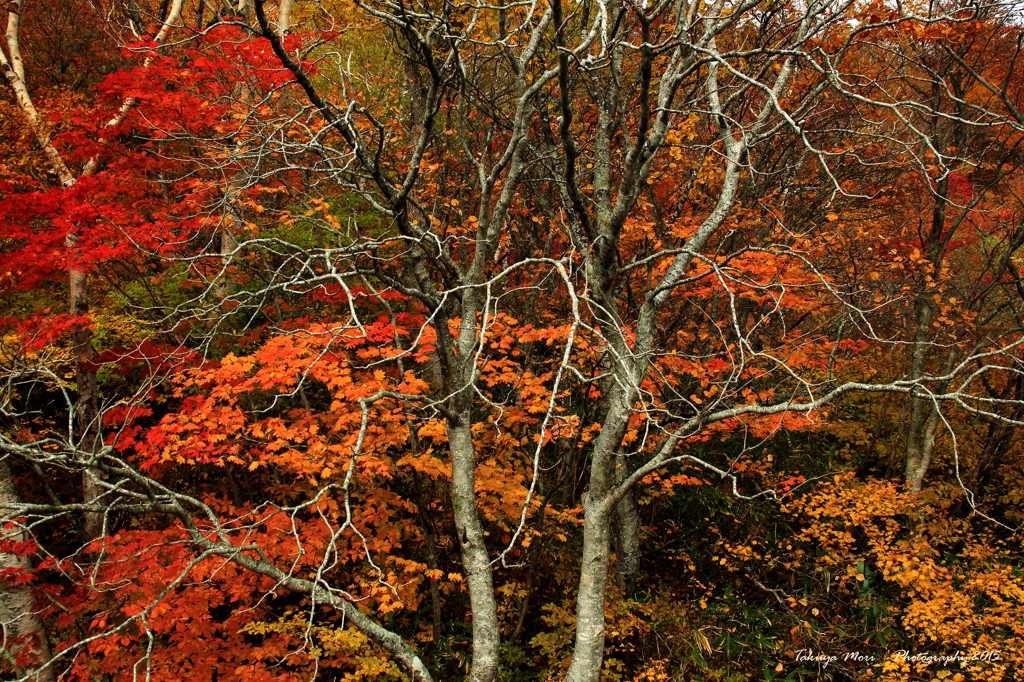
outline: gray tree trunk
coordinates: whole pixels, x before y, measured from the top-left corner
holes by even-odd
[[[467,410],[457,420],[449,418],[447,430],[452,461],[452,491],[455,522],[472,614],[473,652],[470,682],[493,682],[498,671],[500,634],[489,553],[485,543],[485,533],[477,509],[475,489],[475,474],[476,454],[470,427],[469,414]]]
[[[925,432],[933,410],[933,403],[925,397],[914,396],[911,400],[906,451],[905,478],[907,489],[915,494],[920,492],[925,474],[930,463],[934,440],[929,441]],[[926,302],[922,302],[919,310],[911,366],[911,379],[920,379],[925,374],[925,364],[930,343],[930,328],[932,317],[932,307]]]
[[[102,446],[98,386],[96,367],[96,354],[92,344],[92,332],[87,326],[77,326],[73,332],[73,352],[75,359],[76,379],[78,398],[75,407],[75,422],[78,435],[77,446],[85,460],[91,460]],[[73,269],[70,273],[70,315],[85,317],[89,311],[87,274]],[[82,473],[83,500],[87,504],[95,502],[101,497],[103,474],[97,467],[89,466],[87,461]],[[84,538],[89,541],[102,537],[104,530],[104,516],[102,512],[88,511],[83,514],[83,526]],[[67,241],[69,248],[74,249],[76,240],[73,234],[69,234]]]
[[[591,500],[589,493],[585,493],[583,499],[584,521],[584,540],[580,572],[576,614],[576,635],[572,661],[566,676],[567,682],[595,682],[599,680],[603,662],[605,635],[605,605],[606,589],[610,564],[610,545],[611,531],[610,514],[605,507]]]
[[[635,491],[631,486],[623,495],[616,507],[615,517],[616,521],[616,579],[626,598],[635,596],[640,569],[641,550],[640,545],[640,518]],[[627,476],[633,472],[628,469],[629,463],[627,458],[621,451],[617,456],[616,483],[621,485]]]

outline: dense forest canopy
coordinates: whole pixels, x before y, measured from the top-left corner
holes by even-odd
[[[1024,673],[1024,459],[1018,431],[1024,424],[1024,14],[1016,2],[811,0],[561,0],[486,3],[445,0],[10,0],[0,58],[6,85],[0,100],[0,676],[18,680],[470,680],[474,682],[714,680],[1013,680]]]

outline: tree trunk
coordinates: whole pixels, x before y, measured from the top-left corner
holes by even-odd
[[[78,398],[75,409],[75,422],[78,433],[77,446],[87,460],[91,460],[102,446],[95,350],[92,345],[92,331],[84,325],[77,325],[73,332],[73,351],[75,358]],[[72,268],[70,272],[70,315],[85,317],[89,311],[87,276],[84,272]],[[102,473],[97,467],[91,466],[87,462],[82,474],[83,501],[87,504],[97,501],[102,494]],[[103,536],[104,516],[101,512],[85,512],[83,520],[83,530],[86,541],[90,541]],[[77,241],[73,233],[69,233],[65,246],[73,250]]]
[[[906,451],[905,470],[904,474],[907,489],[914,493],[920,492],[924,476],[930,463],[931,452],[926,445],[925,429],[934,405],[928,398],[914,395],[911,400]],[[911,365],[911,378],[916,380],[924,376],[928,348],[931,344],[929,340],[929,330],[932,317],[932,306],[922,300],[919,311]]]
[[[628,425],[635,393],[628,387],[634,383],[627,379],[615,385],[609,404],[608,413],[594,446],[589,480],[591,488],[581,497],[584,516],[583,549],[576,609],[576,636],[571,664],[566,676],[567,682],[596,682],[600,677],[604,651],[605,619],[605,600],[610,567],[612,515],[616,506],[609,497],[616,475],[614,468],[617,454],[621,452],[621,441]],[[617,370],[626,375],[637,368],[626,368],[617,360]]]
[[[473,647],[470,682],[494,682],[498,669],[500,635],[489,554],[485,542],[485,533],[477,511],[475,488],[475,446],[472,439],[469,409],[449,419],[447,428],[452,461],[452,490],[455,524],[460,546],[472,617]]]
[[[439,570],[439,562],[437,557],[435,532],[433,524],[426,510],[429,502],[424,492],[422,483],[423,475],[419,470],[413,470],[414,487],[417,503],[417,510],[424,537],[424,547],[428,568],[434,571]],[[437,578],[431,578],[429,582],[429,592],[431,597],[433,626],[432,627],[432,639],[436,642],[441,640],[441,612],[442,607]],[[415,433],[410,424],[411,441],[414,445],[414,450],[418,455],[419,449],[416,440]]]
[[[908,490],[913,494],[920,493],[923,487],[923,479],[930,465],[934,451],[937,430],[941,420],[938,412],[933,406],[929,405],[930,411],[926,425],[921,433],[911,433],[914,438],[916,455],[913,462],[908,455],[907,469],[906,473]]]
[[[913,495],[919,493],[923,487],[923,480],[932,460],[938,430],[942,422],[941,416],[934,402],[927,398],[914,398],[918,412],[914,412],[915,407],[912,403],[910,430],[908,434],[907,462],[905,475],[907,488]],[[942,374],[948,374],[953,368],[957,354],[955,347],[949,350]],[[948,381],[940,381],[934,387],[934,392],[941,394],[948,388]],[[927,416],[923,429],[919,425],[921,421],[915,421],[915,415],[918,420],[922,420]],[[916,376],[919,378],[924,375],[923,370]]]
[[[291,18],[293,6],[293,0],[281,0],[278,11],[278,31],[280,36],[282,37],[288,33],[291,25]]]
[[[572,660],[566,678],[567,682],[595,682],[599,680],[603,660],[605,636],[605,602],[607,581],[610,564],[610,524],[609,514],[604,505],[591,501],[589,494],[585,493],[583,498],[584,526],[583,552],[576,612],[576,636]]]
[[[513,643],[518,642],[524,630],[528,616],[535,585],[536,578],[543,551],[543,545],[540,539],[535,539],[531,548],[530,559],[527,571],[527,576],[524,588],[525,592],[514,631],[508,640]]]
[[[616,507],[616,579],[626,598],[632,598],[635,594],[640,568],[640,519],[635,491],[631,488],[624,494]],[[628,469],[629,463],[625,455],[621,452],[617,455],[616,484],[621,483],[632,472]]]
[[[217,297],[223,299],[231,295],[236,290],[232,267],[238,244],[233,232],[244,229],[245,221],[244,209],[241,203],[244,191],[250,180],[252,168],[244,167],[231,177],[224,191],[225,213],[217,237],[217,244],[221,262],[222,274],[215,287]],[[239,142],[232,151],[232,163],[242,163],[241,156],[243,151]],[[248,92],[243,89],[237,96],[244,101],[249,99]]]
[[[51,664],[52,654],[45,629],[36,609],[36,600],[28,586],[0,583],[0,650],[11,654],[21,665],[15,665],[15,675],[39,682],[56,682],[56,675]],[[28,540],[28,535],[15,524],[8,525],[8,521],[19,502],[14,486],[11,470],[6,461],[0,458],[0,505],[3,515],[0,519],[0,541],[17,543]],[[32,564],[27,557],[0,551],[0,570],[29,571]]]

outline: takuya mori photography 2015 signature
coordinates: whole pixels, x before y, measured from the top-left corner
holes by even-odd
[[[1001,650],[981,650],[964,652],[958,651],[953,653],[913,652],[909,650],[897,650],[888,654],[887,658],[892,658],[899,662],[907,662],[933,664],[945,666],[956,663],[965,664],[976,662],[994,662],[1000,660],[1002,656]],[[802,663],[819,663],[824,668],[837,663],[843,662],[872,664],[880,660],[879,654],[870,654],[854,651],[839,653],[818,652],[808,649],[800,649],[795,652],[795,662]]]

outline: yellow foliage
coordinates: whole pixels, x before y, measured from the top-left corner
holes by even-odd
[[[788,509],[805,523],[796,540],[818,549],[820,555],[803,559],[835,576],[831,589],[843,591],[863,604],[884,605],[891,617],[911,639],[903,655],[891,654],[875,665],[871,678],[888,682],[918,678],[937,669],[943,656],[957,656],[948,666],[977,680],[1008,681],[1007,671],[1024,664],[1024,578],[1006,544],[992,525],[952,517],[947,508],[923,497],[916,499],[889,481],[860,482],[850,475],[836,477],[832,483],[790,504]]]

